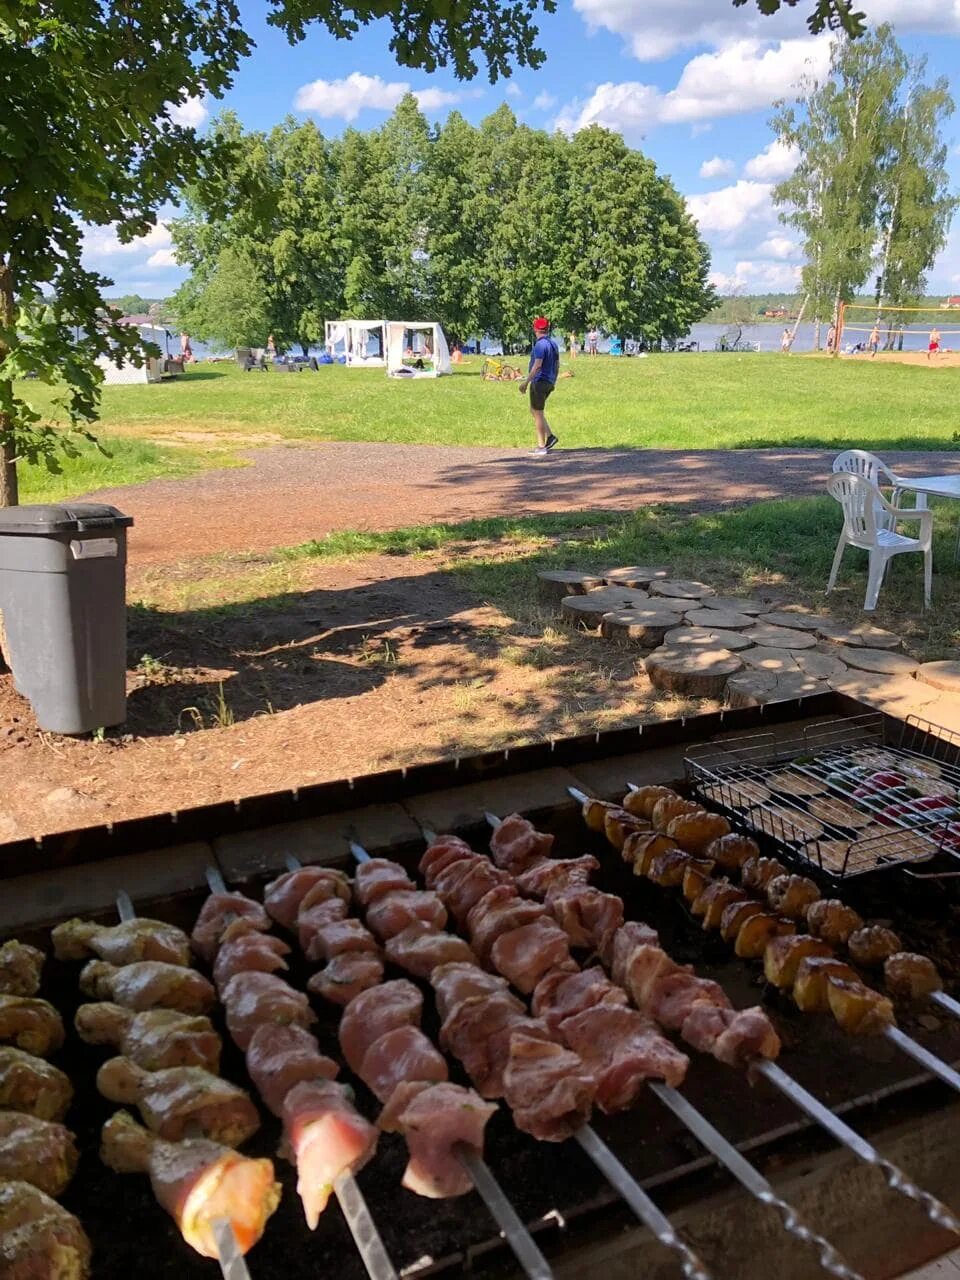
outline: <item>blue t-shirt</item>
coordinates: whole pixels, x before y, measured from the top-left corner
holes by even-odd
[[[552,385],[556,383],[559,369],[559,349],[557,343],[551,338],[545,336],[537,339],[532,349],[529,368],[538,359],[542,360],[542,365],[539,371],[534,376],[533,381],[543,381]]]

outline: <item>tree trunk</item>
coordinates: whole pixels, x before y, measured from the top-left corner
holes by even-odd
[[[809,300],[809,294],[805,294],[795,322],[793,328],[790,338],[790,349],[792,349]]]
[[[0,412],[0,507],[18,505],[19,499],[16,457],[11,422],[8,414]],[[0,262],[0,330],[13,329],[15,310],[12,274],[7,262]],[[8,351],[6,343],[0,338],[0,363],[6,358]]]

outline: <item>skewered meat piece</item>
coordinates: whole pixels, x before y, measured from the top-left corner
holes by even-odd
[[[919,1001],[942,989],[942,982],[935,965],[926,957],[915,953],[899,952],[887,957],[884,963],[884,972],[887,989],[895,996],[901,999],[912,1001]]]
[[[653,832],[649,833],[638,833],[627,841],[623,850],[624,861],[632,863],[634,875],[646,876],[655,857],[667,851],[679,851],[676,843],[661,833]]]
[[[250,926],[258,932],[270,932],[271,920],[263,906],[239,892],[210,893],[203,905],[191,934],[192,947],[208,964],[212,964],[219,947],[230,937],[249,930]],[[246,922],[247,928],[236,929],[239,921]]]
[[[666,833],[686,851],[695,855],[701,855],[714,840],[729,833],[731,824],[722,816],[703,811],[678,815],[669,822]]]
[[[655,1023],[636,1010],[612,1005],[598,1005],[566,1019],[560,1030],[566,1046],[579,1055],[596,1083],[596,1104],[607,1114],[629,1108],[637,1099],[647,1079],[660,1079],[675,1087],[679,1086],[685,1077],[690,1060],[660,1033]]]
[[[0,993],[13,995],[32,996],[39,990],[42,969],[45,958],[44,953],[36,948],[12,939],[0,945]]]
[[[359,904],[365,908],[385,895],[400,890],[413,890],[416,886],[404,868],[397,862],[383,858],[372,858],[356,867],[353,889],[354,896]]]
[[[390,939],[385,946],[385,955],[390,962],[419,978],[428,979],[436,966],[455,962],[476,963],[476,956],[470,946],[461,938],[452,934],[434,931],[424,922],[418,920]]]
[[[578,1056],[553,1041],[533,1035],[525,1028],[513,1030],[509,1039],[509,1058],[503,1075],[504,1095],[518,1129],[542,1141],[560,1142],[569,1137],[589,1120],[596,1088],[589,1070]]]
[[[471,910],[490,890],[501,885],[513,884],[513,878],[506,872],[498,868],[487,858],[478,856],[468,859],[457,861],[438,874],[433,883],[433,887],[459,926],[463,928]]]
[[[775,877],[767,883],[766,890],[768,902],[773,911],[780,915],[799,920],[805,919],[808,910],[820,897],[820,891],[817,885],[809,878],[797,875],[785,875]]]
[[[509,1064],[511,1038],[514,1032],[521,1029],[530,1036],[548,1040],[552,1038],[545,1024],[526,1015],[522,1005],[506,991],[483,997],[469,998],[455,1005],[443,1022],[440,1033],[440,1044],[458,1059],[480,1095],[487,1099],[505,1096],[504,1074]]]
[[[292,949],[277,936],[254,931],[226,941],[219,949],[213,968],[213,977],[217,989],[222,991],[232,977],[239,973],[255,971],[267,973],[274,973],[288,968],[284,958]]]
[[[800,961],[793,987],[793,998],[799,1009],[806,1013],[829,1013],[828,980],[835,978],[854,983],[859,981],[857,973],[846,963],[835,957],[809,955]]]
[[[509,996],[509,984],[504,977],[479,968],[476,963],[454,962],[439,966],[430,974],[430,982],[434,989],[438,1013],[441,1021],[446,1021],[453,1011],[466,1000],[498,993]],[[517,1011],[524,1011],[521,1002],[510,996]]]
[[[571,859],[555,859],[547,860],[516,877],[515,884],[520,894],[525,897],[543,898],[552,892],[587,885],[591,874],[599,869],[599,861],[590,854]]]
[[[788,869],[775,858],[757,857],[746,860],[741,866],[741,883],[745,889],[764,892],[769,882],[778,876],[789,874]]]
[[[120,1056],[108,1060],[99,1069],[96,1082],[99,1092],[111,1102],[137,1106],[147,1127],[169,1141],[180,1141],[191,1128],[212,1140],[231,1147],[238,1147],[260,1128],[259,1116],[248,1094],[237,1086],[200,1068],[176,1067],[154,1072],[145,1071],[129,1059]]]
[[[41,1190],[25,1181],[0,1182],[0,1274],[7,1280],[84,1280],[90,1275],[91,1246],[79,1221]]]
[[[64,1073],[44,1060],[16,1048],[0,1047],[0,1111],[9,1110],[21,1112],[43,1120],[61,1121],[73,1098],[73,1085]]]
[[[409,890],[393,892],[371,904],[366,913],[366,922],[369,929],[383,941],[401,932],[416,920],[422,920],[431,925],[438,931],[443,929],[447,921],[447,912],[438,896],[433,891]]]
[[[721,921],[723,909],[733,902],[746,900],[747,896],[744,890],[731,884],[727,879],[710,879],[696,899],[691,904],[691,911],[694,916],[703,917],[703,929],[718,928]]]
[[[606,809],[604,813],[604,833],[610,845],[618,851],[622,851],[625,843],[629,836],[637,832],[648,832],[651,828],[649,821],[634,815],[624,808],[619,808],[614,806]]]
[[[489,891],[472,909],[467,919],[467,930],[474,950],[484,964],[489,961],[491,949],[497,938],[502,934],[547,916],[548,908],[543,904],[520,898],[512,885],[502,885]]]
[[[889,999],[859,982],[832,977],[827,978],[827,993],[830,1010],[841,1028],[849,1033],[862,1035],[881,1034],[895,1022],[892,1003]]]
[[[194,1138],[175,1143],[167,1141],[136,1123],[127,1112],[118,1112],[102,1126],[100,1155],[103,1162],[117,1173],[148,1173],[156,1201],[175,1221],[185,1242],[202,1256],[217,1259],[219,1255],[214,1227],[218,1220],[228,1220],[241,1253],[246,1253],[260,1240],[268,1220],[279,1204],[281,1193],[270,1159],[252,1159],[214,1141]]]
[[[357,1173],[375,1154],[379,1131],[355,1110],[341,1086],[330,1080],[297,1083],[284,1099],[282,1116],[286,1141],[289,1145],[298,1173],[297,1187],[310,1230],[315,1229],[333,1191],[337,1180],[344,1172]]]
[[[702,806],[696,801],[684,798],[673,793],[660,799],[654,804],[651,815],[652,826],[658,831],[666,833],[669,823],[675,818],[686,814],[704,813]]]
[[[282,1116],[284,1099],[294,1086],[305,1081],[334,1080],[339,1070],[338,1063],[320,1053],[317,1039],[302,1027],[291,1025],[280,1027],[264,1024],[255,1031],[246,1052],[246,1062],[248,1073],[264,1103],[274,1115]]]
[[[337,896],[349,903],[351,890],[349,878],[341,871],[326,866],[307,866],[286,872],[268,884],[264,890],[264,907],[273,920],[291,931],[295,928],[302,902],[306,895],[317,886],[326,886],[332,896]]]
[[[485,1101],[473,1090],[448,1082],[432,1084],[418,1081],[399,1084],[379,1118],[378,1125],[383,1131],[403,1133],[410,1157],[401,1184],[416,1194],[430,1198],[449,1198],[469,1193],[474,1185],[456,1150],[462,1144],[482,1156],[485,1126],[497,1109],[496,1105]]]
[[[760,851],[756,841],[749,837],[735,832],[729,832],[712,841],[704,851],[706,856],[714,860],[716,864],[725,870],[737,870],[749,859],[759,857]]]
[[[119,966],[141,961],[159,961],[187,967],[191,961],[190,940],[182,930],[164,922],[139,916],[111,927],[76,918],[68,920],[53,929],[51,935],[55,956],[58,960],[75,961],[93,956]]]
[[[864,922],[857,912],[838,899],[825,899],[821,898],[809,907],[806,918],[806,924],[810,933],[835,946],[845,946],[851,935],[863,927]]]
[[[411,1080],[439,1083],[449,1080],[446,1060],[419,1027],[407,1025],[395,1028],[378,1038],[367,1051],[358,1074],[367,1086],[382,1103],[388,1102],[397,1086]]]
[[[102,1002],[80,1005],[75,1016],[75,1029],[86,1043],[111,1045],[144,1069],[153,1071],[175,1066],[200,1066],[214,1074],[218,1074],[222,1042],[208,1017],[183,1014],[177,1011],[160,1008],[137,1013],[113,1003]]]
[[[681,1030],[692,1009],[697,1005],[708,1004],[725,1009],[730,1008],[730,1003],[722,987],[712,980],[703,978],[678,966],[673,972],[665,975],[647,992],[646,1003],[642,1006],[636,1001],[640,1008],[662,1026],[672,1030]]]
[[[314,962],[329,958],[346,950],[379,950],[373,937],[361,922],[352,918],[348,919],[348,905],[336,896],[301,911],[296,924],[299,946],[307,959]]]
[[[81,972],[79,982],[81,991],[95,1000],[108,1000],[136,1011],[162,1007],[179,1010],[184,1013],[201,1014],[208,1012],[216,1002],[216,994],[210,982],[195,970],[162,962],[148,961],[138,962],[118,968],[105,961],[89,961]]]
[[[349,951],[334,955],[323,969],[310,977],[307,983],[307,990],[341,1007],[346,1005],[359,994],[381,983],[385,968],[378,953],[366,951]]]
[[[704,1003],[695,1003],[680,1028],[683,1040],[700,1051],[711,1053],[717,1060],[730,1066],[742,1068],[759,1057],[774,1060],[778,1057],[781,1046],[780,1039],[766,1013],[759,1007],[737,1010]]]
[[[626,1007],[629,1002],[626,992],[612,981],[600,967],[592,967],[573,972],[562,970],[552,970],[541,979],[533,992],[532,1011],[535,1017],[544,1020],[552,1033],[557,1034],[564,1020],[591,1008],[607,1005]]]
[[[722,938],[728,942],[735,942],[741,928],[746,921],[754,916],[766,914],[763,904],[751,899],[738,901],[734,899],[724,907],[721,917],[720,930]]]
[[[455,861],[465,858],[476,858],[476,853],[468,844],[457,836],[448,835],[439,837],[429,846],[421,858],[418,868],[428,888],[432,888],[435,876]]]
[[[70,1182],[76,1170],[79,1158],[72,1133],[62,1125],[17,1112],[0,1112],[0,1181],[18,1179],[28,1182],[53,1197],[59,1196]]]
[[[242,1051],[246,1050],[257,1027],[265,1024],[310,1026],[317,1022],[308,998],[304,993],[295,990],[275,975],[253,971],[240,973],[233,977],[222,990],[221,995],[228,1029],[233,1040]]]
[[[679,887],[683,882],[686,870],[691,860],[691,855],[678,847],[673,847],[654,854],[648,859],[646,875],[651,882],[661,887]]]
[[[633,950],[639,946],[658,946],[659,941],[657,932],[646,924],[636,921],[628,921],[617,931],[602,957],[603,963],[609,968],[614,982],[621,987],[626,987],[628,966]]]
[[[850,935],[847,944],[850,955],[855,963],[870,967],[882,965],[886,959],[902,950],[902,943],[898,935],[891,930],[880,926],[872,926],[868,925]]]
[[[59,1012],[47,1001],[31,997],[0,995],[0,1043],[12,1045],[40,1057],[47,1057],[58,1050],[64,1042],[64,1028]]]
[[[764,973],[767,981],[781,990],[788,990],[794,986],[801,961],[809,957],[829,958],[833,956],[832,948],[828,944],[809,935],[800,934],[777,937],[771,939],[764,953]]]
[[[735,953],[739,958],[754,959],[761,959],[769,942],[775,937],[796,932],[793,922],[763,912],[747,917],[739,927],[734,945]]]
[[[403,978],[380,985],[357,996],[344,1011],[339,1028],[340,1045],[347,1063],[355,1073],[359,1075],[366,1053],[381,1036],[401,1026],[420,1026],[424,996],[414,984]]]
[[[581,810],[584,821],[588,829],[598,834],[604,834],[604,823],[606,811],[616,807],[612,803],[593,798],[587,798],[582,803]]]
[[[624,922],[624,904],[620,898],[588,886],[574,886],[550,891],[545,900],[553,917],[567,935],[570,946],[600,951],[604,949],[608,941]]]
[[[512,814],[505,818],[494,831],[490,841],[491,854],[496,865],[513,874],[520,874],[541,859],[550,856],[554,842],[554,836],[537,831],[529,821],[518,814]]]
[[[499,935],[493,945],[491,953],[492,966],[524,994],[531,993],[544,974],[554,968],[577,969],[570,954],[567,933],[552,920],[538,919]]]
[[[642,818],[651,819],[654,807],[659,800],[669,798],[679,798],[676,792],[667,787],[658,785],[648,785],[627,793],[623,800],[623,807],[633,814]]]

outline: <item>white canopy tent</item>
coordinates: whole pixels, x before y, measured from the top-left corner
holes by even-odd
[[[392,377],[437,377],[451,372],[450,354],[442,327],[436,322],[387,321],[386,329],[387,374]]]
[[[106,355],[97,356],[96,364],[104,371],[104,384],[127,385],[160,382],[166,364],[163,358],[148,357],[140,367],[128,361],[122,361],[118,367],[113,357]],[[167,335],[165,329],[148,325],[138,326],[140,337],[163,349]]]
[[[343,355],[347,365],[353,367],[384,367],[386,363],[386,322],[381,320],[367,320],[346,319],[325,322],[325,348],[333,358]]]

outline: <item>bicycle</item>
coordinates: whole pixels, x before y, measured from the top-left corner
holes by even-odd
[[[487,381],[512,382],[522,378],[521,370],[500,360],[489,357],[484,359],[481,368],[481,379]]]

